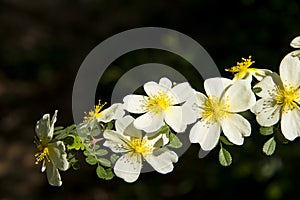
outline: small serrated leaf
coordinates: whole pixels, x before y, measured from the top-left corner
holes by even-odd
[[[270,156],[270,155],[274,154],[276,147],[276,142],[274,138],[275,137],[270,138],[263,146],[263,151],[266,155]]]
[[[117,160],[118,160],[119,156],[115,154],[113,154],[110,156],[110,160],[113,165]]]
[[[230,153],[225,149],[221,146],[219,153],[219,161],[222,166],[227,166],[231,165],[232,162],[232,158]]]
[[[89,156],[85,158],[85,160],[88,164],[93,165],[94,165],[98,162],[94,156]]]
[[[182,144],[178,137],[173,133],[172,134],[171,132],[169,137],[170,143],[169,142],[168,146],[174,148],[178,148],[182,147]]]
[[[271,127],[260,127],[260,129],[259,129],[261,134],[265,136],[266,136],[270,135],[274,133],[273,126],[269,126]]]
[[[220,139],[223,144],[228,145],[235,145],[229,141],[225,136],[220,136]]]
[[[114,174],[111,168],[107,168],[109,169],[106,169],[106,176],[105,180],[111,180],[114,176]]]
[[[107,174],[105,169],[100,165],[99,164],[96,170],[96,173],[99,178],[104,179],[106,178]]]
[[[94,153],[98,156],[103,156],[108,154],[108,151],[104,149],[99,149]]]
[[[101,165],[105,167],[110,167],[111,165],[111,163],[108,159],[104,158],[99,158],[98,160]]]
[[[161,127],[157,132],[161,134],[167,134],[168,133],[170,129],[169,126],[165,125]]]
[[[54,131],[58,131],[64,129],[64,127],[62,126],[58,126],[54,128]]]

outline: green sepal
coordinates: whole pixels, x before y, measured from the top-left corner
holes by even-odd
[[[171,142],[167,145],[170,147],[174,148],[178,148],[182,147],[182,143],[179,139],[175,134],[171,132],[169,136],[169,141]]]
[[[271,127],[260,127],[259,132],[260,130],[261,135],[268,136],[268,135],[272,135],[274,133],[273,126],[269,126]]]
[[[223,144],[228,145],[235,145],[229,141],[225,136],[220,136],[220,140]]]

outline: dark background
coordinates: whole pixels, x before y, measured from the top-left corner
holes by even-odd
[[[247,118],[253,122],[253,131],[251,137],[246,139],[243,147],[232,146],[227,148],[232,154],[234,160],[232,166],[225,168],[218,163],[218,147],[202,160],[197,157],[199,145],[192,145],[180,159],[172,173],[165,175],[161,175],[155,172],[141,175],[138,181],[132,184],[128,184],[118,178],[108,181],[97,179],[95,168],[83,163],[79,171],[62,172],[63,186],[59,188],[49,186],[46,180],[45,174],[40,173],[40,166],[34,165],[34,154],[36,150],[33,142],[35,122],[45,113],[53,113],[55,109],[59,110],[57,125],[69,125],[73,123],[71,107],[72,89],[77,71],[85,57],[93,48],[105,39],[122,31],[139,27],[150,26],[170,28],[186,34],[196,40],[207,50],[225,77],[232,76],[223,70],[233,65],[243,57],[253,56],[256,68],[266,68],[277,71],[281,59],[292,50],[288,43],[300,33],[300,4],[290,0],[272,0],[265,1],[251,0],[225,1],[207,0],[203,1],[195,0],[186,1],[180,0],[141,1],[137,0],[126,1],[82,0],[46,0],[42,1],[28,0],[0,0],[0,185],[0,199],[146,199],[266,199],[300,199],[300,171],[300,150],[299,139],[287,145],[278,143],[275,155],[271,157],[264,156],[261,150],[263,143],[269,138],[260,135],[252,114]],[[149,52],[145,51],[122,57],[114,63],[117,73],[122,73],[123,67],[138,63],[146,63],[154,59],[163,63],[178,65],[178,57],[170,55],[165,56],[165,52],[153,51]],[[106,100],[110,98],[110,86],[116,77],[113,73],[102,84],[107,87],[98,93],[99,98]],[[201,88],[202,82],[192,86]]]

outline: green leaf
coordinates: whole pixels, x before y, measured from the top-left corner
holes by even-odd
[[[106,170],[100,165],[99,164],[96,170],[97,175],[99,178],[106,179],[107,175]]]
[[[276,142],[274,138],[275,137],[270,138],[263,146],[263,151],[266,155],[270,156],[270,155],[274,154],[276,147]]]
[[[58,131],[64,129],[64,127],[62,126],[58,126],[54,128],[54,131]]]
[[[86,150],[82,153],[86,156],[87,156],[91,155],[90,151]]]
[[[115,154],[113,154],[110,156],[110,160],[113,165],[117,160],[118,160],[119,156]]]
[[[259,129],[261,134],[265,136],[266,136],[270,135],[274,133],[273,126],[269,127],[260,127],[260,129]]]
[[[222,166],[227,166],[231,165],[232,161],[232,159],[231,155],[227,150],[222,147],[222,144],[219,152],[219,161]]]
[[[262,91],[262,88],[258,87],[256,87],[251,90],[255,93],[258,93]]]
[[[99,149],[94,153],[98,156],[103,156],[108,154],[108,151],[104,149]]]
[[[89,156],[85,158],[85,160],[88,164],[93,165],[97,164],[98,161],[97,160],[94,156]]]
[[[114,174],[111,168],[107,168],[109,169],[106,169],[106,176],[105,180],[111,180],[114,176]]]
[[[99,158],[98,160],[101,165],[105,167],[110,167],[111,166],[111,162],[107,159],[103,158]]]
[[[178,148],[182,147],[182,144],[178,137],[173,133],[171,131],[169,138],[170,142],[168,146],[174,148]]]
[[[106,169],[106,170],[100,165],[99,164],[96,170],[97,176],[102,179],[109,180],[111,180],[114,176],[114,175],[111,168]]]
[[[228,145],[235,145],[229,141],[225,136],[220,136],[220,139],[223,144]]]

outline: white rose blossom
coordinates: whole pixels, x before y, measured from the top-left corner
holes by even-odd
[[[191,143],[199,143],[201,147],[204,151],[212,150],[218,143],[221,132],[222,131],[229,141],[237,145],[242,145],[245,137],[251,135],[251,127],[249,122],[243,117],[237,113],[250,109],[255,103],[255,96],[251,90],[249,82],[246,80],[238,80],[234,81],[224,78],[212,78],[205,80],[204,85],[207,96],[199,92],[195,92],[194,98],[189,99],[184,105],[183,107],[194,111],[195,116],[198,120],[191,130],[189,136]]]
[[[162,134],[157,134],[147,133],[143,138],[142,131],[135,128],[133,125],[134,118],[128,115],[123,118],[116,120],[115,126],[117,130],[105,130],[104,137],[106,140],[103,145],[110,148],[113,152],[118,153],[123,153],[123,155],[117,160],[113,169],[115,174],[119,177],[123,179],[127,182],[133,182],[137,180],[141,171],[143,164],[143,160],[145,160],[158,172],[164,174],[171,172],[173,169],[173,163],[176,163],[178,161],[178,157],[176,153],[168,149],[165,145],[169,142],[168,139],[162,137]]]
[[[262,126],[271,126],[277,123],[281,118],[281,130],[286,139],[291,141],[300,135],[300,107],[299,109],[300,101],[300,62],[299,57],[293,56],[293,51],[287,55],[282,60],[279,68],[280,76],[275,73],[265,78],[260,82],[254,86],[262,89],[262,91],[256,94],[262,98],[258,100],[256,104],[252,109],[252,110],[256,115],[257,122]]]
[[[152,81],[144,84],[144,90],[148,96],[140,95],[128,95],[123,99],[124,103],[124,109],[132,113],[143,114],[137,118],[134,122],[134,126],[138,129],[143,130],[147,132],[152,132],[157,131],[160,127],[166,123],[168,125],[176,132],[183,132],[190,120],[191,113],[187,113],[182,108],[180,104],[184,102],[192,95],[193,91],[190,85],[186,82],[178,84],[172,87],[172,83],[169,79],[165,78],[161,78],[158,84]]]

